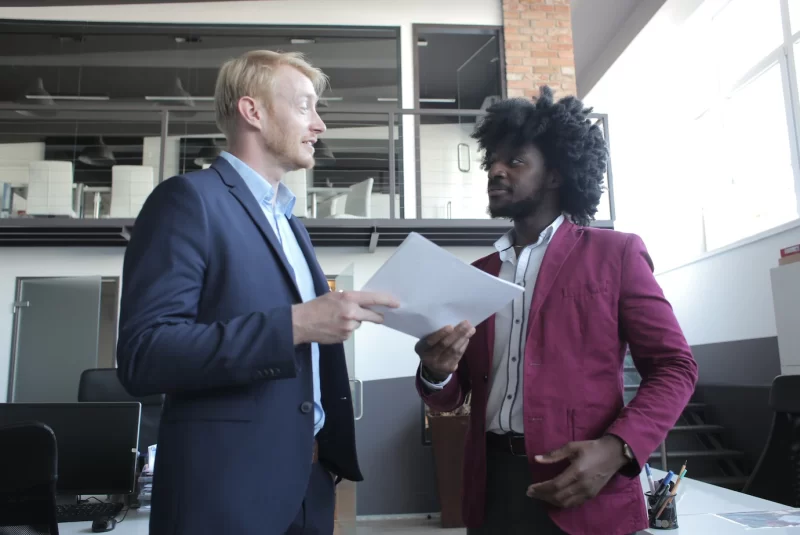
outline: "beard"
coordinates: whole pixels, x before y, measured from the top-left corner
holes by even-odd
[[[278,133],[272,133],[269,129],[263,137],[264,145],[268,153],[275,155],[279,160],[282,167],[288,172],[294,171],[300,169],[310,169],[314,167],[315,161],[313,154],[309,154],[306,150],[305,146],[298,140],[293,141],[294,136],[283,136]]]
[[[498,219],[502,218],[514,221],[527,217],[536,212],[541,205],[544,197],[544,190],[539,190],[528,197],[493,208],[490,203],[488,210],[489,215],[493,218]]]

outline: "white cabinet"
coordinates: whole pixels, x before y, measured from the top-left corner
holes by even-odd
[[[785,375],[800,375],[800,262],[777,267],[771,270],[771,280],[781,367],[781,373]]]

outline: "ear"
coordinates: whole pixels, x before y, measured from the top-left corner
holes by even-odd
[[[562,183],[562,177],[560,173],[557,169],[551,169],[547,174],[546,181],[546,185],[547,189],[554,189],[556,190],[560,188]]]
[[[239,99],[237,103],[237,109],[242,120],[247,124],[256,129],[261,130],[262,128],[262,120],[264,117],[265,111],[256,100],[251,97],[246,96]]]

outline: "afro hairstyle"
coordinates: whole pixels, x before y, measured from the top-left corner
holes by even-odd
[[[589,117],[592,109],[584,107],[583,103],[572,95],[555,102],[551,88],[543,86],[537,99],[514,98],[501,101],[488,108],[487,113],[477,125],[472,135],[484,152],[483,167],[488,170],[497,150],[509,144],[515,150],[531,143],[542,152],[547,169],[557,171],[562,179],[559,193],[561,209],[574,223],[585,226],[594,219],[604,188],[603,182],[608,160],[608,150],[602,131]]]

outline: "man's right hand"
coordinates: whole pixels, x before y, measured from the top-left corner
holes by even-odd
[[[431,378],[440,382],[445,380],[449,375],[455,372],[471,338],[476,331],[469,322],[464,321],[455,326],[446,326],[418,342],[414,349],[420,357],[423,365]]]
[[[383,322],[383,316],[365,307],[382,306],[396,309],[399,305],[395,299],[385,294],[352,291],[354,292],[332,292],[302,304],[294,305],[292,311],[293,336],[295,345],[314,342],[321,344],[329,344],[340,343],[348,339],[363,321],[379,324]]]

